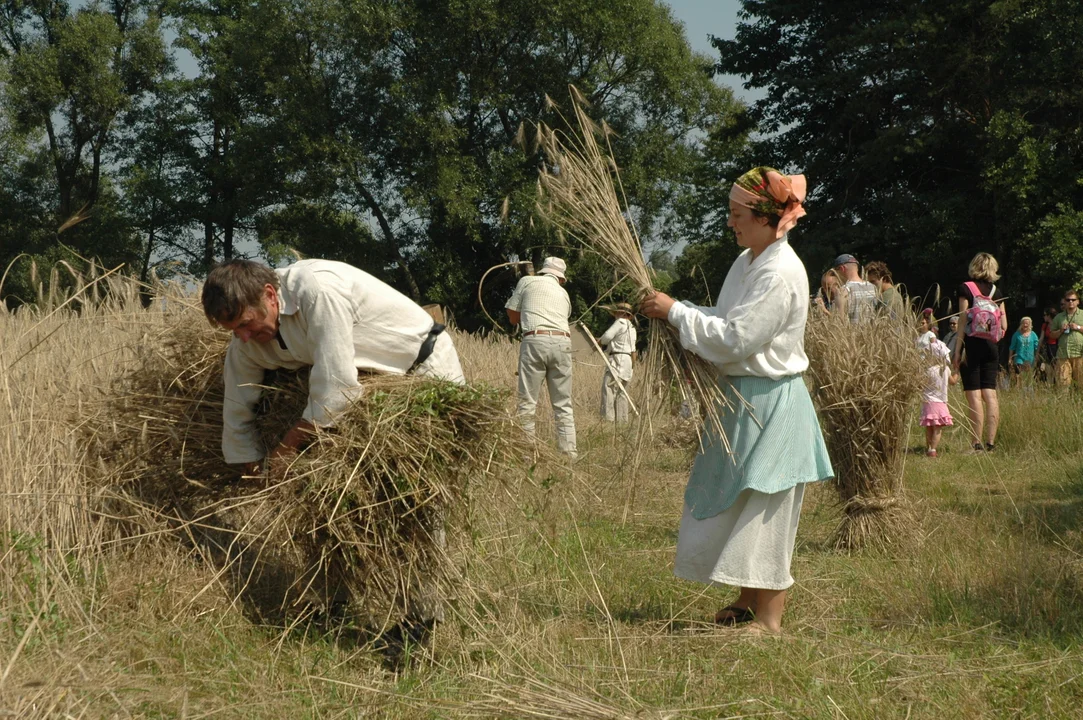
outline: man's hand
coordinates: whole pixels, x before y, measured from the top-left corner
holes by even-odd
[[[659,319],[667,319],[669,312],[675,301],[672,297],[660,292],[656,292],[643,300],[640,306],[639,312],[648,317]]]
[[[284,479],[288,469],[298,454],[298,450],[312,439],[315,433],[315,426],[307,420],[301,420],[286,433],[282,440],[269,454],[267,460],[267,471],[270,479],[278,481]]]

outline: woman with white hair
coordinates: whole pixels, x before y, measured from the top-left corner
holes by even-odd
[[[990,253],[980,252],[971,260],[968,268],[969,280],[960,285],[958,291],[959,316],[965,319],[964,331],[957,337],[953,359],[953,369],[960,374],[967,402],[973,452],[993,451],[999,423],[999,408],[996,385],[999,368],[999,342],[1007,330],[1007,317],[1003,305],[1003,297],[994,283],[1000,278],[998,262]]]

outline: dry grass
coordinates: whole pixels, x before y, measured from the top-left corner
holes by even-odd
[[[412,377],[371,375],[364,378],[365,395],[349,406],[331,429],[321,430],[281,478],[241,478],[238,467],[226,465],[221,454],[222,370],[229,334],[210,328],[188,297],[171,297],[161,333],[145,337],[133,366],[118,379],[112,393],[84,423],[86,441],[99,462],[89,482],[123,532],[143,536],[169,532],[196,548],[261,619],[297,623],[314,613],[349,612],[359,623],[381,629],[409,614],[433,618],[437,591],[457,575],[446,555],[446,532],[465,525],[471,496],[491,492],[490,482],[520,457],[513,450],[519,435],[506,410],[506,392],[483,384],[464,386]],[[256,422],[265,448],[274,447],[285,432],[300,420],[308,399],[307,371],[277,371],[266,383]]]
[[[604,123],[599,128],[586,113],[587,101],[574,86],[569,86],[573,120],[561,117],[569,131],[557,131],[542,125],[539,129],[539,142],[546,158],[545,168],[540,173],[538,210],[542,216],[562,233],[573,238],[608,262],[619,276],[632,282],[641,299],[654,292],[651,272],[646,265],[640,240],[628,215],[628,205],[609,141],[612,130]],[[700,408],[715,427],[723,427],[719,416],[730,408],[731,402],[719,386],[714,366],[682,348],[675,330],[664,320],[650,319],[647,360],[640,374],[651,381],[639,385],[649,396],[640,404],[647,408],[660,402],[667,407],[672,393]],[[729,447],[724,434],[721,439]]]
[[[1075,406],[1052,392],[1002,394],[1003,424],[995,457],[966,456],[967,436],[962,426],[946,434],[938,460],[905,453],[903,475],[914,518],[906,548],[841,554],[832,549],[840,514],[834,487],[814,485],[807,493],[782,641],[745,640],[704,621],[733,594],[674,580],[670,564],[694,442],[663,414],[654,417],[662,432],[641,444],[634,428],[615,428],[596,419],[602,368],[577,362],[574,398],[583,457],[573,470],[546,462],[503,478],[473,504],[468,536],[448,546],[463,574],[432,643],[405,670],[387,671],[351,624],[302,623],[285,632],[245,613],[232,588],[195,552],[162,535],[105,545],[90,513],[71,509],[84,483],[80,427],[120,376],[135,368],[143,342],[166,327],[168,305],[143,309],[132,299],[53,316],[0,313],[0,414],[0,513],[8,532],[0,540],[0,673],[0,713],[16,717],[437,718],[471,717],[622,718],[807,717],[888,718],[1073,717],[1083,700],[1079,643],[1083,633],[1083,421]],[[513,388],[516,344],[455,336],[467,376]],[[902,447],[919,445],[917,424],[899,429]],[[952,391],[952,409],[959,418],[960,392]]]

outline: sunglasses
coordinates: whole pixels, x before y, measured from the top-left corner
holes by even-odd
[[[1065,298],[1065,301],[1068,302],[1078,302],[1078,298]]]

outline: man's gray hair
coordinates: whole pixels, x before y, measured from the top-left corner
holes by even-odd
[[[209,273],[202,289],[201,300],[206,317],[214,325],[231,321],[239,317],[247,308],[260,307],[265,286],[269,284],[277,290],[279,286],[279,277],[270,267],[246,259],[234,259],[216,265]]]

